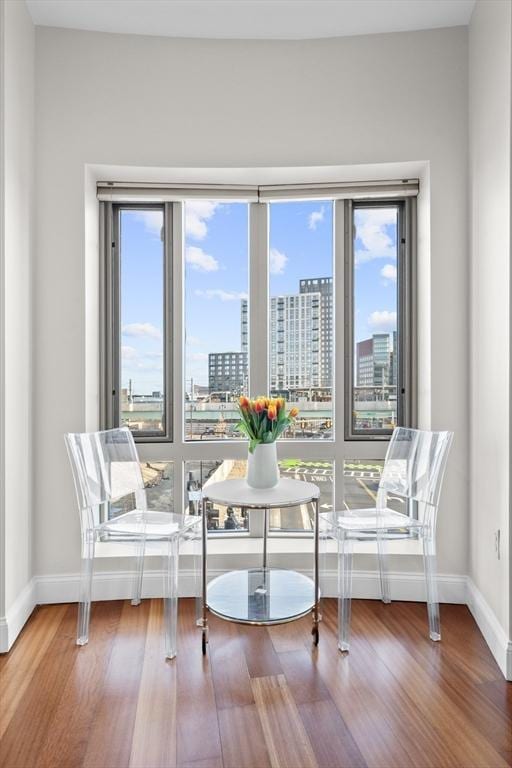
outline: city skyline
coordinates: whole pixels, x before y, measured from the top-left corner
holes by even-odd
[[[241,351],[240,329],[240,302],[248,295],[248,206],[244,203],[220,203],[193,200],[185,203],[185,376],[201,386],[208,386],[208,353]],[[122,211],[121,321],[122,327],[122,387],[132,378],[135,393],[144,394],[163,389],[162,303],[163,279],[163,249],[160,237],[161,215],[155,211]],[[332,276],[332,201],[301,201],[270,204],[269,288],[271,296],[295,295],[301,280]],[[396,208],[363,208],[355,211],[356,240],[355,244],[354,295],[355,308],[354,327],[355,343],[376,333],[396,331]]]

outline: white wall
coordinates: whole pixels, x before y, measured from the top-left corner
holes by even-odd
[[[38,28],[36,36],[37,60],[36,144],[37,254],[35,269],[35,410],[34,414],[36,565],[37,574],[76,572],[79,564],[79,537],[71,481],[62,439],[63,432],[86,427],[86,392],[87,336],[84,288],[86,271],[84,209],[85,165],[97,163],[163,167],[218,167],[340,165],[410,161],[430,162],[432,327],[431,332],[431,425],[457,433],[446,481],[440,525],[440,571],[459,575],[467,572],[468,439],[467,176],[467,28],[328,40],[292,42],[175,40]]]
[[[512,637],[510,602],[510,552],[509,548],[511,501],[510,405],[511,391],[510,368],[510,292],[511,161],[511,62],[512,4],[497,0],[477,2],[470,24],[469,47],[470,215],[471,310],[470,411],[471,439],[470,469],[471,523],[470,575],[508,637]],[[501,560],[494,553],[494,533],[501,530]]]
[[[31,494],[32,472],[31,448],[32,390],[31,366],[31,267],[33,240],[34,147],[34,81],[35,31],[24,3],[8,1],[1,5],[2,31],[2,176],[1,289],[0,302],[2,333],[2,366],[0,386],[1,395],[2,441],[0,492],[0,503],[2,563],[2,587],[0,591],[0,617],[8,616],[8,642],[12,641],[16,626],[23,623],[23,608],[18,601],[32,577],[32,537]],[[6,622],[0,618],[0,644],[6,641]]]

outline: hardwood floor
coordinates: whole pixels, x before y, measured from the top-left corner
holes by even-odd
[[[512,684],[505,682],[466,606],[441,606],[443,641],[435,645],[426,638],[426,610],[423,604],[354,601],[352,646],[349,656],[342,656],[336,649],[336,601],[324,600],[320,645],[316,650],[311,643],[309,619],[270,628],[244,627],[210,617],[209,654],[203,658],[192,600],[180,600],[178,659],[164,661],[161,601],[148,599],[135,609],[126,601],[96,603],[93,607],[89,645],[79,649],[75,644],[76,605],[38,607],[9,654],[0,658],[0,765],[4,768],[355,768],[433,767],[495,768],[512,765]]]

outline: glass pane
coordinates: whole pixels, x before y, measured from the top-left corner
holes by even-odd
[[[190,200],[185,203],[185,421],[185,439],[190,440],[240,438],[233,428],[238,420],[236,402],[239,396],[248,392],[248,311],[248,203],[219,203],[214,201]]]
[[[197,506],[199,498],[199,493],[203,486],[215,482],[232,478],[246,477],[246,461],[234,460],[217,461],[213,460],[206,460],[202,461],[185,461],[185,502],[190,514],[197,514]],[[248,530],[248,511],[238,507],[228,507],[207,501],[208,531],[223,533],[243,532]]]
[[[284,436],[290,438],[332,439],[333,340],[334,307],[333,298],[333,201],[273,203],[269,205],[270,238],[269,262],[270,311],[269,326],[270,384],[271,396],[283,396],[290,404],[298,407],[300,412],[295,426]]]
[[[320,461],[297,459],[283,459],[279,463],[281,477],[300,480],[315,483],[320,488],[320,511],[326,512],[333,509],[334,478],[333,471],[333,463],[329,461]],[[312,532],[314,528],[314,503],[307,504],[281,509],[270,509],[270,529],[274,531],[301,531]]]
[[[375,507],[378,487],[384,462],[382,459],[345,459],[344,464],[344,504],[347,509],[361,509]],[[406,502],[401,497],[389,495],[388,500],[388,507],[396,511],[407,514],[405,508]]]
[[[147,507],[151,510],[167,512],[174,512],[174,462],[158,461],[146,461],[140,463],[144,483],[146,491]],[[131,494],[109,505],[108,514],[108,520],[136,508],[135,496]]]
[[[354,313],[353,318],[354,340],[354,386],[352,398],[352,428],[354,433],[390,433],[397,423],[397,384],[398,358],[397,314],[398,310],[397,271],[398,206],[381,207],[355,207],[354,212]]]
[[[164,376],[164,277],[163,208],[148,209],[121,209],[120,214],[120,285],[121,289],[120,308],[121,329],[120,370],[121,389],[120,404],[120,423],[135,432],[152,433],[164,433],[165,389]]]

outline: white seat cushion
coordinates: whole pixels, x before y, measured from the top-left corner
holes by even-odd
[[[422,528],[423,524],[419,521],[388,508],[379,509],[375,508],[346,510],[337,511],[321,514],[322,519],[328,527],[351,531],[366,531],[379,529],[390,530],[413,528]]]
[[[149,537],[154,536],[168,537],[179,534],[200,523],[200,516],[181,515],[157,511],[132,510],[132,511],[122,514],[98,526],[97,530],[103,532],[136,536],[144,535]]]

